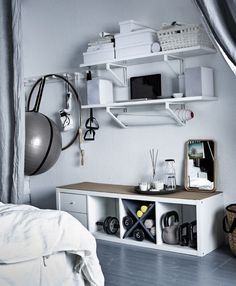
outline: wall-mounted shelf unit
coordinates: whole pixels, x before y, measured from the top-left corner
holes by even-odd
[[[215,53],[217,51],[213,48],[211,48],[200,46],[196,46],[192,47],[184,48],[179,49],[164,51],[142,55],[135,56],[131,57],[127,57],[120,59],[116,59],[112,61],[109,61],[109,63],[113,64],[126,65],[124,66],[138,65],[153,62],[164,61],[164,56],[166,55],[170,55],[174,57],[183,58],[198,56]],[[79,66],[83,68],[98,69],[105,69],[106,67],[107,62],[102,61],[98,61],[91,64],[82,64]]]
[[[128,81],[127,78],[127,66],[164,61],[171,67],[171,61],[177,60],[180,64],[180,73],[183,74],[184,58],[199,56],[215,53],[217,51],[213,48],[198,46],[191,47],[178,49],[165,51],[143,55],[135,56],[118,59],[109,62],[100,61],[89,64],[82,64],[80,67],[93,70],[106,70],[111,73],[116,82],[121,86],[126,86]],[[124,108],[125,112],[121,115],[128,116],[126,108],[132,109],[135,107],[139,107],[145,109],[148,116],[148,107],[153,106],[157,106],[166,112],[166,118],[170,118],[173,122],[179,126],[184,126],[187,121],[178,117],[173,110],[174,105],[179,105],[181,109],[185,109],[185,104],[190,102],[211,101],[216,100],[216,97],[207,97],[195,96],[197,97],[170,98],[166,98],[154,100],[136,101],[115,102],[111,104],[101,105],[102,104],[88,105],[83,105],[81,109],[94,108],[105,108],[108,115],[123,128],[127,128],[128,124],[123,122],[119,117],[115,109]],[[123,75],[121,78],[113,68],[123,68]],[[160,121],[156,120],[156,125],[158,125]],[[157,111],[156,118],[159,116]],[[129,114],[133,111],[130,109]],[[134,114],[135,116],[139,116],[138,114]]]
[[[136,193],[133,186],[103,184],[91,183],[80,183],[58,187],[56,191],[57,205],[57,209],[69,212],[74,216],[98,239],[138,246],[187,254],[199,256],[203,256],[217,248],[223,241],[223,233],[221,224],[224,210],[223,203],[223,194],[219,192],[212,193],[208,193],[181,191],[171,194],[163,195],[144,195]],[[189,247],[191,246],[172,245],[163,242],[162,235],[162,218],[165,213],[173,210],[179,213],[179,224],[187,222],[197,221],[197,249]],[[107,216],[116,217],[119,221],[119,229],[117,233],[113,235],[105,233],[102,228],[97,225],[97,221],[104,221]],[[144,222],[146,218],[153,219],[156,230],[155,234],[150,233]],[[136,227],[143,230],[145,237],[143,241],[137,241],[134,237],[134,232]],[[123,218],[128,215],[133,217],[133,228],[128,229],[123,223]],[[138,218],[135,213],[139,210],[141,205],[148,205],[148,210],[143,217]]]
[[[100,108],[105,108],[107,113],[114,121],[118,123],[119,126],[123,128],[127,128],[128,124],[125,124],[120,118],[127,116],[130,116],[130,112],[131,111],[127,112],[127,108],[138,107],[145,108],[145,112],[147,117],[156,117],[156,120],[151,121],[159,123],[158,117],[164,115],[160,115],[158,111],[152,112],[151,114],[146,110],[148,106],[157,106],[162,110],[166,111],[166,118],[170,118],[179,126],[184,126],[187,122],[181,118],[175,113],[173,108],[176,106],[180,106],[180,108],[184,109],[186,103],[195,102],[202,102],[213,101],[217,100],[217,97],[204,97],[200,96],[198,97],[194,97],[172,98],[166,98],[154,100],[134,101],[118,102],[110,104],[104,105],[97,104],[95,105],[83,105],[81,109]],[[136,116],[145,120],[144,113],[140,114],[141,113],[133,113],[133,116]],[[123,109],[122,116],[123,117],[119,116],[121,108]],[[119,112],[116,111],[119,110]]]
[[[100,104],[86,105],[82,105],[82,109],[99,108],[104,108],[108,107],[115,108],[119,108],[133,106],[142,106],[155,105],[159,105],[167,103],[172,104],[184,104],[192,102],[199,102],[216,101],[218,97],[209,97],[195,96],[197,97],[192,97],[172,98],[168,98],[149,100],[130,100],[120,102],[116,102],[108,104]]]

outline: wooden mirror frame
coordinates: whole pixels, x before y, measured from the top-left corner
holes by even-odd
[[[208,139],[189,139],[185,144],[185,181],[184,179],[185,188],[187,191],[202,192],[207,192],[207,193],[216,191],[216,145],[214,140]],[[188,155],[189,147],[189,143],[192,141],[196,141],[196,143],[200,142],[204,142],[203,143],[208,141],[213,143],[214,149],[211,155],[213,156],[213,188],[211,189],[203,189],[195,187],[190,187],[189,180],[188,169],[189,159]]]

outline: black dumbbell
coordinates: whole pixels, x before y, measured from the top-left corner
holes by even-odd
[[[132,218],[133,217],[126,215],[128,216],[123,217],[123,224],[124,228],[129,229],[133,226],[134,222]]]
[[[192,248],[197,249],[197,221],[195,220],[190,223],[189,240],[189,246]]]
[[[182,246],[187,246],[189,245],[190,233],[190,224],[186,222],[186,223],[181,224],[179,227],[179,244]]]
[[[100,225],[103,226],[104,231],[108,234],[116,234],[119,228],[119,222],[117,218],[115,217],[108,216],[104,221],[105,222],[96,222],[96,225]]]
[[[138,228],[134,230],[133,234],[134,238],[138,241],[143,241],[145,237],[144,231],[141,229]]]

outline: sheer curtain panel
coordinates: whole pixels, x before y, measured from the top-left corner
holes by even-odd
[[[193,0],[196,5],[200,11],[203,18],[205,24],[208,30],[211,37],[229,65],[234,73],[236,74],[236,0]]]
[[[27,202],[29,198],[24,193],[24,146],[25,132],[24,119],[25,115],[23,83],[22,56],[22,47],[21,43],[22,39],[21,30],[21,0],[0,0],[0,86],[0,200],[5,203],[22,203]]]

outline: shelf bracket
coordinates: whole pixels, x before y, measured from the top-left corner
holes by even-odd
[[[169,102],[166,102],[165,105],[165,109],[169,114],[177,123],[179,126],[185,126],[185,122],[181,121],[179,117],[177,115],[170,107],[170,106]]]
[[[173,109],[171,109],[171,105],[169,102],[165,102],[163,108],[167,113],[169,117],[173,119],[179,127],[180,126],[184,126],[186,125],[186,121],[180,120],[182,119],[177,116],[179,115],[175,113]],[[127,128],[128,126],[123,123],[119,118],[118,116],[117,116],[111,111],[112,107],[106,107],[106,111],[111,118],[117,123],[118,123],[119,126],[123,128]],[[143,113],[141,114],[134,113],[135,116],[142,116],[143,118],[144,114]],[[125,107],[125,110],[124,115],[127,111],[127,110]],[[184,108],[183,104],[182,106],[181,104],[181,108]],[[157,115],[154,116],[158,116],[158,113]],[[155,124],[158,125],[158,123]],[[129,114],[130,116],[130,113]]]
[[[120,86],[124,87],[127,86],[127,81],[128,83],[127,76],[127,67],[122,65],[110,63],[107,63],[106,66],[106,70],[111,73],[114,78]],[[123,78],[119,77],[117,73],[115,73],[115,71],[110,67],[121,68],[123,69]]]
[[[106,111],[111,118],[116,122],[118,123],[120,127],[125,128],[127,128],[127,126],[120,121],[111,111],[111,107],[106,107]]]
[[[180,57],[171,55],[164,55],[164,62],[168,65],[170,69],[174,74],[175,76],[179,76],[179,75],[184,73],[184,59]],[[179,73],[176,72],[171,64],[171,60],[179,60]]]

